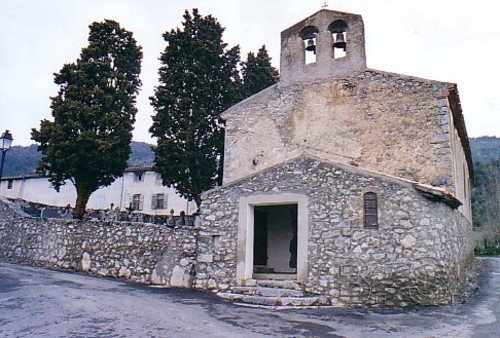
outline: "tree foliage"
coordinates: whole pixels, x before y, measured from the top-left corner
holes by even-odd
[[[278,82],[279,78],[279,74],[276,68],[271,65],[271,59],[264,44],[258,51],[256,56],[253,52],[248,53],[247,57],[247,61],[243,63],[242,71],[243,77],[243,83],[242,90],[245,97],[249,97]]]
[[[500,159],[483,162],[477,162],[474,164],[475,178],[475,187],[472,194],[473,224],[475,228],[480,228],[484,235],[488,246],[500,246]]]
[[[224,29],[216,19],[209,15],[204,17],[200,15],[197,9],[193,9],[192,14],[186,10],[183,16],[182,28],[168,31],[163,35],[167,45],[160,58],[162,65],[159,70],[159,84],[151,101],[156,112],[150,131],[157,139],[157,145],[154,149],[157,169],[161,174],[164,184],[175,187],[181,195],[200,203],[199,194],[219,183],[222,177],[223,127],[219,114],[243,98],[240,91],[241,81],[237,67],[239,63],[239,46],[228,48],[222,39]]]
[[[107,186],[124,172],[130,152],[130,144],[136,112],[135,103],[137,94],[141,85],[139,78],[142,56],[142,52],[131,32],[122,29],[117,22],[110,20],[90,24],[89,45],[82,49],[80,56],[75,63],[65,64],[59,73],[55,73],[55,82],[59,87],[58,95],[51,98],[51,105],[53,121],[42,120],[39,129],[32,129],[32,139],[39,143],[38,148],[43,154],[39,164],[39,170],[50,175],[53,186],[58,190],[68,178],[74,183],[77,193],[75,216],[80,219],[85,211],[86,204],[92,192],[103,186]]]

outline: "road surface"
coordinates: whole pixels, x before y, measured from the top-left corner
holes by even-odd
[[[442,307],[397,310],[328,308],[272,310],[268,309],[243,307],[220,300],[209,293],[135,285],[121,281],[5,263],[0,263],[0,337],[213,337],[387,337],[500,337],[500,258],[487,259],[488,272],[477,295],[467,303]]]

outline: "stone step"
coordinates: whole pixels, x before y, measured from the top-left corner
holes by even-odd
[[[297,276],[295,273],[279,273],[275,272],[269,273],[264,273],[254,272],[253,276],[255,279],[266,280],[296,280]]]
[[[225,293],[221,292],[217,294],[218,296],[232,301],[258,305],[271,306],[305,306],[324,305],[326,304],[324,298],[319,296],[301,297],[269,297],[248,295],[231,293]]]
[[[287,280],[256,280],[256,286],[262,287],[273,288],[288,289],[302,291],[303,289],[301,285],[295,281]]]
[[[272,268],[265,266],[254,266],[254,273],[261,274],[265,274],[274,273],[274,268]]]
[[[265,287],[257,286],[253,287],[249,286],[236,286],[231,288],[231,293],[250,295],[270,297],[304,297],[304,291],[294,289],[278,288]]]

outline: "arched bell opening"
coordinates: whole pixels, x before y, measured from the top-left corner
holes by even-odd
[[[319,32],[318,28],[311,26],[307,26],[300,31],[299,36],[303,39],[303,43],[305,58],[305,64],[310,64],[316,62],[316,56],[317,36]]]
[[[332,53],[333,58],[336,59],[345,57],[347,53],[347,35],[348,27],[345,21],[341,20],[336,20],[329,25],[328,29],[331,33],[333,38]]]

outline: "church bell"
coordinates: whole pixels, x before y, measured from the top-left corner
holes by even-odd
[[[312,52],[316,53],[316,47],[315,43],[313,39],[309,39],[307,43],[306,50],[309,51],[314,51]]]
[[[333,45],[334,48],[342,48],[345,52],[346,50],[346,43],[344,38],[344,34],[342,33],[337,33],[336,36],[335,41]]]

